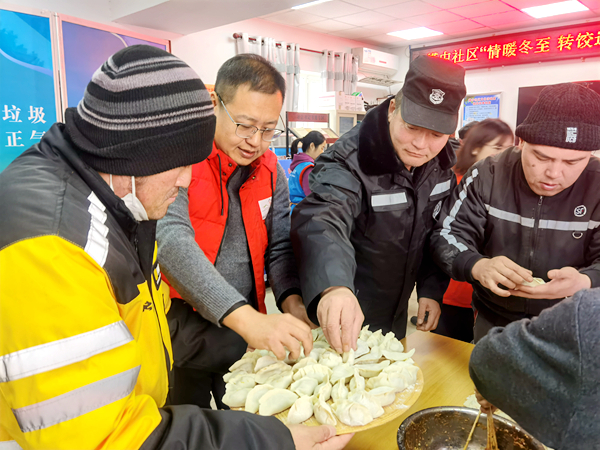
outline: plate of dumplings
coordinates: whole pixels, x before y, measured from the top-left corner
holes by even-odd
[[[391,331],[384,335],[381,330],[373,332],[365,325],[360,333],[356,349],[340,355],[331,348],[320,328],[313,330],[313,349],[308,356],[302,351],[299,359],[280,361],[270,351],[256,350],[247,353],[229,368],[229,373],[225,374],[226,391],[222,401],[234,410],[240,410],[262,415],[273,415],[288,425],[295,424],[315,425],[326,424],[335,426],[338,434],[354,433],[379,426],[402,415],[420,396],[424,383],[422,371],[415,365],[412,358],[414,351],[405,352],[402,344]]]

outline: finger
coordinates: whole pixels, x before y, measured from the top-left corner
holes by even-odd
[[[281,339],[282,345],[290,351],[289,359],[295,360],[300,357],[301,348],[300,343],[295,337],[290,334],[284,334]]]
[[[342,343],[341,339],[340,328],[341,314],[342,312],[340,308],[333,305],[328,308],[326,323],[323,329],[324,335],[327,331],[326,337],[331,346],[339,353],[342,353]]]
[[[319,425],[321,426],[311,427],[312,435],[312,439],[316,443],[321,443],[328,440],[336,435],[336,428],[330,425]]]
[[[286,357],[286,353],[285,349],[282,344],[283,343],[276,341],[278,342],[273,342],[269,344],[267,349],[274,353],[277,359],[280,360],[284,360]]]
[[[354,334],[354,328],[358,311],[352,308],[344,308],[341,312],[341,336],[342,348],[343,352],[349,351],[351,347],[356,345],[356,341],[352,342],[352,338]]]
[[[419,302],[417,317],[417,329],[419,329],[419,326],[423,325],[425,316],[426,308],[424,302]]]
[[[303,322],[295,322],[296,326],[290,327],[288,331],[297,343],[301,342],[304,349],[305,356],[312,352],[313,346],[312,334],[307,324]],[[296,359],[295,357],[291,359]],[[299,343],[298,346],[299,349]]]
[[[431,311],[429,317],[428,322],[426,323],[430,324],[428,330],[429,331],[434,330],[437,328],[441,314],[441,311]]]
[[[533,282],[532,271],[521,266],[517,264],[511,260],[507,259],[504,265],[512,272],[518,277],[522,278],[524,281]],[[522,282],[521,280],[516,284],[521,284]]]
[[[353,350],[357,350],[357,342],[364,320],[364,315],[361,310],[360,312],[359,310],[359,314],[355,315],[355,321],[352,330],[352,344],[351,346]]]
[[[350,433],[352,434],[347,434],[333,437],[326,441],[319,444],[315,446],[315,450],[338,450],[343,449],[347,445],[354,435],[354,433]]]
[[[486,287],[496,294],[503,297],[507,297],[511,295],[509,291],[501,288],[499,287],[498,286],[496,282],[492,280],[486,283],[485,286]]]

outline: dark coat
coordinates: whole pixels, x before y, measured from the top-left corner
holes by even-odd
[[[456,180],[451,168],[455,162],[454,153],[449,144],[432,160],[410,173],[396,155],[389,132],[388,115],[389,100],[368,113],[363,122],[347,133],[317,159],[310,181],[312,193],[295,208],[292,217],[291,239],[299,265],[303,295],[310,316],[316,321],[316,308],[322,291],[331,286],[346,286],[356,294],[365,315],[365,323],[386,331],[393,330],[399,338],[404,337],[406,324],[399,320],[405,315],[409,298],[417,281],[418,296],[432,298],[441,302],[448,280],[431,261],[424,249],[442,203],[456,185]]]

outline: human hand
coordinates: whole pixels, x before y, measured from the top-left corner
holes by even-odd
[[[306,356],[313,348],[312,335],[308,325],[289,314],[261,314],[249,305],[244,305],[234,311],[223,319],[222,323],[236,332],[253,348],[271,350],[280,361],[286,358],[286,347],[290,352],[289,359],[296,359],[300,357],[301,348],[300,343],[302,343]]]
[[[364,320],[364,316],[357,299],[350,289],[343,287],[330,287],[323,292],[317,308],[317,315],[324,334],[330,345],[339,353],[346,352],[352,349],[356,350],[356,345],[361,327]]]
[[[532,272],[520,266],[504,256],[500,256],[492,258],[482,258],[472,267],[472,275],[474,279],[478,281],[485,287],[489,289],[494,293],[503,297],[507,297],[511,295],[510,289],[514,289],[525,281],[529,282],[533,281]],[[499,282],[508,288],[508,290],[498,287]]]
[[[355,434],[348,434],[337,436],[335,427],[327,425],[316,426],[296,425],[291,425],[289,428],[297,450],[334,450],[343,449]]]
[[[436,329],[438,324],[441,313],[441,308],[439,303],[432,299],[423,297],[418,300],[419,304],[417,318],[417,330],[424,331],[430,331]],[[428,314],[426,323],[425,321],[426,313]]]
[[[312,329],[319,328],[308,317],[306,309],[302,299],[299,295],[293,294],[285,298],[281,304],[281,308],[284,313],[288,313],[292,315],[300,320],[304,322]]]
[[[498,408],[493,405],[489,402],[481,395],[477,389],[475,389],[475,393],[476,397],[477,400],[480,405],[481,409],[482,412],[487,413],[489,412],[494,413]]]
[[[591,279],[586,275],[581,273],[576,269],[572,267],[562,267],[564,268],[551,270],[548,273],[548,277],[551,281],[545,284],[533,287],[520,285],[515,289],[508,291],[513,295],[526,298],[539,299],[557,299],[571,296],[581,289],[591,288]]]

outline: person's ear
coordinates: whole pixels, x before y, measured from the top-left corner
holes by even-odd
[[[524,142],[519,136],[519,140],[517,146],[521,151],[523,150],[523,146]]]
[[[307,148],[307,152],[312,152],[310,153],[314,152],[315,148],[315,146],[314,142],[311,142],[308,149]]]
[[[390,122],[393,115],[396,109],[395,97],[390,102],[388,109],[388,122]]]
[[[219,103],[220,103],[217,95],[215,91],[211,91],[210,94],[211,100],[214,108],[216,108]]]

